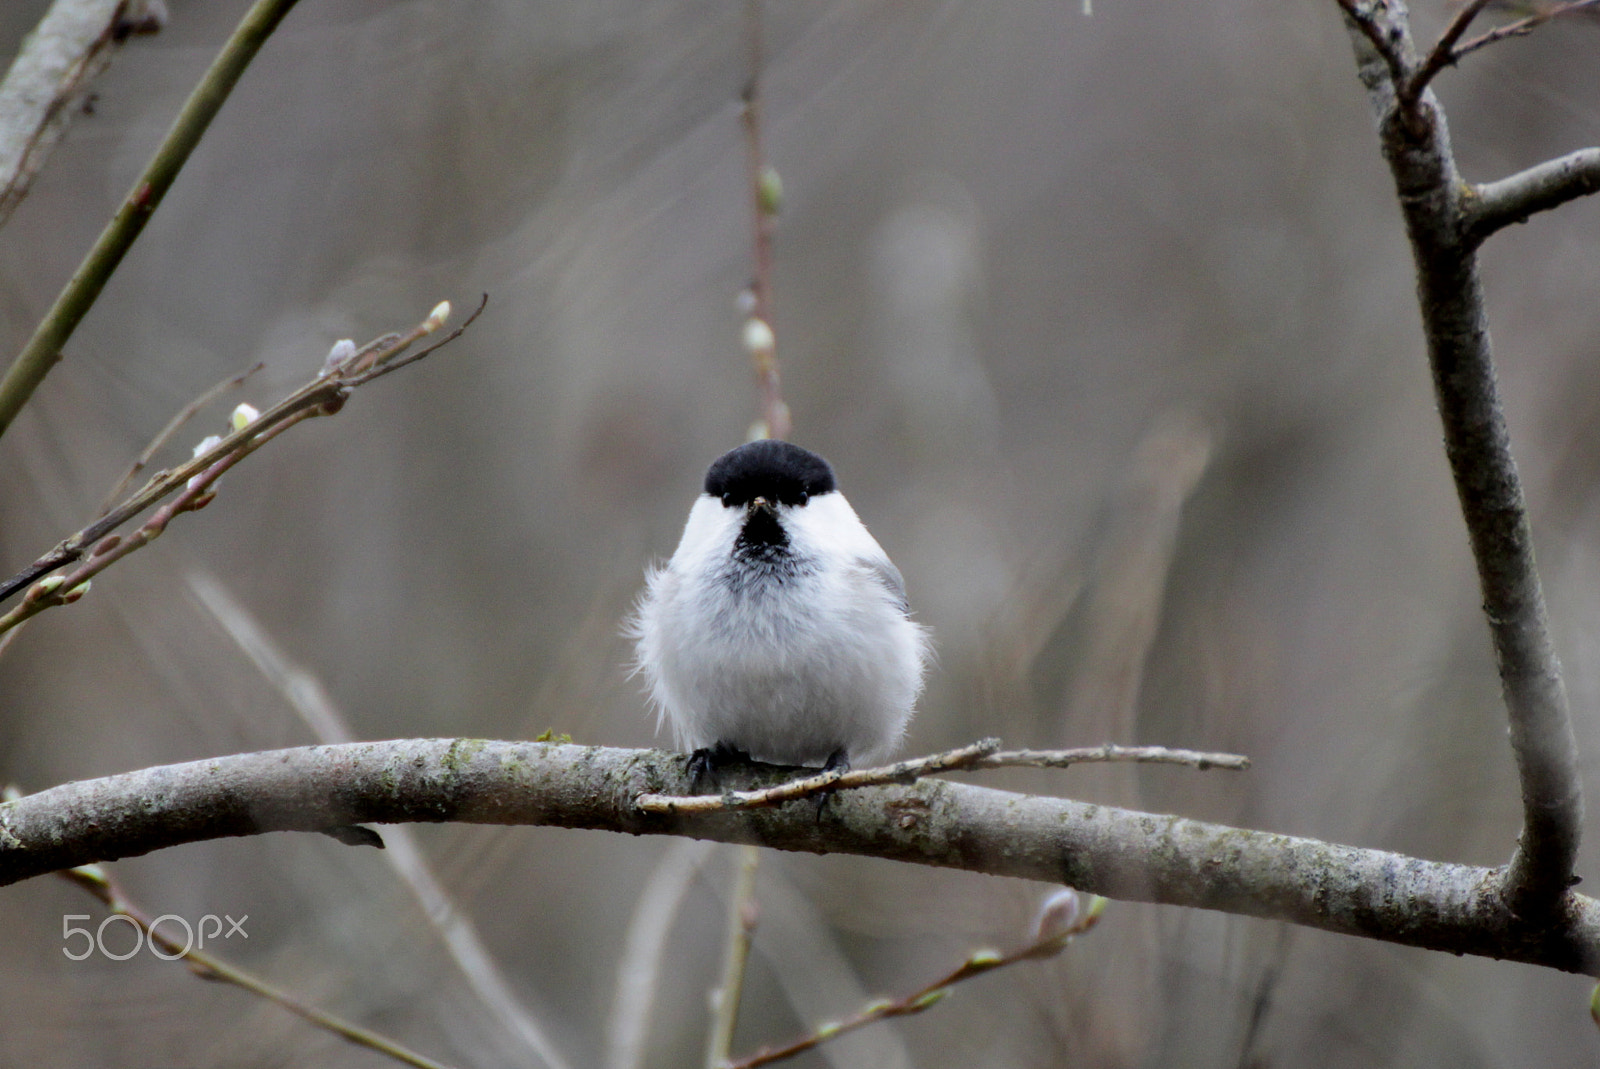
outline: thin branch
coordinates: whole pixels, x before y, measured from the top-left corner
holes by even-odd
[[[227,983],[274,1003],[301,1018],[352,1043],[383,1054],[396,1061],[421,1069],[449,1069],[445,1065],[411,1050],[391,1039],[306,1003],[222,959],[168,936],[155,926],[149,914],[133,904],[119,886],[97,865],[86,865],[63,871],[59,875],[90,893],[117,915],[123,916],[135,923],[153,945],[158,945],[170,960],[184,960],[196,974],[206,979]]]
[[[1576,860],[1583,816],[1576,746],[1563,679],[1551,636],[1527,512],[1498,393],[1482,285],[1473,243],[1466,238],[1470,196],[1457,168],[1443,114],[1429,89],[1409,109],[1398,104],[1396,85],[1370,57],[1368,32],[1352,35],[1359,71],[1379,126],[1380,147],[1391,171],[1416,265],[1418,300],[1446,450],[1474,557],[1508,714],[1511,742],[1522,788],[1524,828],[1503,879],[1503,890],[1527,919],[1546,917],[1557,924]],[[1413,52],[1403,7],[1374,4],[1375,32],[1403,56]]]
[[[756,847],[748,845],[740,848],[737,859],[733,893],[730,900],[722,967],[717,987],[710,994],[712,1017],[708,1036],[705,1069],[717,1069],[727,1061],[741,1004],[747,963],[760,911],[755,895],[756,878],[761,855]]]
[[[0,85],[0,227],[29,192],[34,179],[74,118],[89,109],[89,84],[107,68],[114,52],[132,35],[155,33],[163,26],[163,16],[142,0],[55,0],[32,32],[27,35]]]
[[[1454,49],[1456,43],[1468,27],[1492,0],[1468,0],[1456,14],[1422,64],[1409,78],[1397,83],[1398,89],[1397,96],[1407,108],[1412,107],[1434,78],[1447,66],[1453,64],[1458,57]]]
[[[188,99],[160,146],[112,219],[0,381],[0,436],[6,430],[61,355],[62,349],[160,203],[192,151],[252,58],[297,0],[256,0]]]
[[[1082,763],[1128,762],[1180,764],[1202,769],[1221,768],[1240,771],[1249,767],[1249,759],[1240,755],[1151,747],[1128,747],[1106,744],[1097,747],[1044,751],[1033,750],[999,751],[1000,740],[991,738],[954,750],[868,769],[822,772],[756,791],[727,791],[720,794],[679,796],[656,794],[644,794],[635,802],[642,811],[654,813],[708,813],[763,808],[830,792],[891,783],[910,783],[922,777],[957,771],[1009,767],[1044,767],[1063,768]]]
[[[956,984],[1023,961],[1047,959],[1058,955],[1072,938],[1089,930],[1096,924],[1107,903],[1105,899],[1096,897],[1073,923],[1065,927],[1040,932],[1033,941],[1004,954],[989,950],[974,952],[960,965],[940,978],[901,998],[876,1000],[848,1018],[822,1026],[805,1036],[779,1047],[765,1047],[750,1056],[725,1065],[723,1069],[752,1069],[789,1059],[855,1030],[883,1020],[920,1013],[941,1002]]]
[[[1453,63],[1473,52],[1508,38],[1525,36],[1548,21],[1566,14],[1595,9],[1600,4],[1600,0],[1575,0],[1569,3],[1555,5],[1547,10],[1495,28],[1467,41],[1455,49],[1449,60]]]
[[[1108,743],[1100,746],[1057,750],[1022,750],[997,752],[973,763],[976,769],[1011,767],[1065,768],[1075,764],[1127,762],[1184,765],[1203,771],[1214,769],[1245,771],[1251,766],[1248,756],[1219,752],[1209,752],[1154,746],[1124,746]]]
[[[226,393],[241,386],[246,380],[266,365],[259,361],[249,368],[218,383],[184,406],[152,440],[138,456],[127,471],[107,494],[99,510],[101,516],[111,511],[121,495],[161,448],[165,446],[183,425]]]
[[[612,1007],[608,1016],[605,1069],[639,1069],[643,1061],[654,998],[661,985],[662,960],[671,928],[694,881],[714,845],[682,838],[668,848],[641,886],[619,960]]]
[[[823,821],[806,806],[728,813],[658,815],[638,811],[634,801],[642,794],[687,792],[687,755],[552,743],[425,738],[309,747],[214,758],[66,784],[0,804],[0,885],[91,862],[107,861],[201,840],[276,831],[314,831],[363,823],[440,822],[557,826],[642,834],[669,834],[797,851],[844,853],[1064,884],[1111,898],[1211,909],[1452,953],[1482,955],[1600,976],[1600,902],[1567,890],[1542,918],[1515,910],[1499,869],[1430,861],[1384,851],[934,779],[851,791],[832,800]]]
[[[1480,243],[1502,227],[1524,222],[1535,213],[1553,209],[1578,198],[1600,192],[1600,148],[1587,148],[1541,163],[1509,177],[1473,187],[1472,194],[1464,203],[1463,232],[1469,242]]]
[[[744,326],[744,345],[752,360],[762,398],[760,436],[786,439],[792,431],[791,414],[783,398],[777,357],[772,293],[773,237],[776,217],[781,208],[782,195],[779,175],[766,159],[763,147],[761,81],[764,63],[763,34],[763,0],[746,0],[745,19],[749,74],[742,100],[741,120],[745,135],[748,178],[753,220],[752,230],[754,273],[748,292],[750,314]]]
[[[353,389],[423,358],[459,337],[484,310],[488,296],[460,326],[436,343],[413,353],[404,352],[415,342],[437,330],[450,310],[446,301],[421,323],[404,334],[390,334],[354,353],[337,367],[328,370],[213,446],[173,469],[158,472],[146,485],[104,516],[68,538],[0,586],[0,602],[59,568],[80,560],[118,528],[198,477],[205,478],[212,467],[230,456],[252,452],[287,424],[312,416],[331,415],[340,410]],[[71,591],[76,585],[59,584],[61,591]],[[56,593],[39,590],[39,596],[56,597]],[[208,477],[213,483],[220,470]]]
[[[537,1020],[519,1001],[471,920],[438,877],[410,827],[401,826],[384,830],[384,858],[411,893],[472,991],[508,1034],[527,1048],[518,1055],[530,1055],[553,1069],[567,1069],[568,1064]],[[267,631],[231,595],[223,584],[203,572],[189,575],[190,590],[319,741],[325,743],[348,742],[356,737],[316,676],[292,663]]]

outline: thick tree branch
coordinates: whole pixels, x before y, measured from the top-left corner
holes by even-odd
[[[140,0],[56,0],[26,39],[0,85],[0,226],[30,190],[32,182],[73,118],[84,110],[90,98],[88,84],[107,67],[116,48],[132,34],[157,32],[163,22],[160,14]]]
[[[1464,202],[1464,234],[1470,243],[1476,245],[1501,228],[1525,221],[1535,213],[1556,208],[1572,200],[1600,192],[1600,148],[1587,148],[1537,165],[1503,179],[1475,186]]]
[[[1581,827],[1581,799],[1574,738],[1561,671],[1551,639],[1529,523],[1497,389],[1475,243],[1466,237],[1469,195],[1455,164],[1444,114],[1429,89],[1408,104],[1396,89],[1410,79],[1416,58],[1402,0],[1341,1],[1350,20],[1360,76],[1377,119],[1381,150],[1392,173],[1416,264],[1420,310],[1447,453],[1475,559],[1509,717],[1511,741],[1522,789],[1525,826],[1505,877],[1505,891],[1525,917],[1559,909],[1572,878]]]
[[[318,746],[216,758],[66,784],[0,805],[0,885],[93,861],[105,861],[205,839],[280,831],[314,831],[360,823],[439,822],[559,826],[640,834],[671,834],[797,851],[845,853],[1059,883],[1114,898],[1214,909],[1436,950],[1509,959],[1575,972],[1600,973],[1600,902],[1566,891],[1538,924],[1520,917],[1505,894],[1500,870],[1426,861],[1391,853],[1103,806],[932,780],[852,791],[834,798],[823,820],[805,801],[774,809],[672,816],[643,813],[635,803],[642,794],[682,794],[688,789],[687,758],[680,754],[546,743],[429,739]],[[779,769],[760,779],[770,783],[787,774]]]
[[[159,204],[249,62],[297,0],[256,0],[193,92],[147,166],[116,213],[0,381],[0,436],[5,431],[59,358],[63,348]]]

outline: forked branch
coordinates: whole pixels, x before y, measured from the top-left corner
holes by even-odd
[[[1472,196],[1458,173],[1444,116],[1417,64],[1404,4],[1398,0],[1339,0],[1350,24],[1360,75],[1377,121],[1381,151],[1390,168],[1413,251],[1426,346],[1449,461],[1476,565],[1509,719],[1511,743],[1523,792],[1523,831],[1501,886],[1523,917],[1558,920],[1564,893],[1573,881],[1582,814],[1576,747],[1563,679],[1550,632],[1526,507],[1498,394],[1482,286],[1477,267]],[[1511,195],[1497,192],[1490,202],[1504,206]],[[1443,40],[1432,56],[1445,55],[1453,45]],[[1466,20],[1459,18],[1451,29],[1458,35]]]

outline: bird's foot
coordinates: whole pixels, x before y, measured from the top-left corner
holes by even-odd
[[[722,768],[732,764],[750,761],[749,754],[719,741],[712,747],[695,749],[690,756],[687,769],[691,794],[714,793],[720,790],[719,773]],[[710,792],[701,792],[702,783],[710,785]]]
[[[824,774],[831,772],[849,772],[851,765],[848,754],[843,747],[831,753],[821,771]],[[825,814],[829,800],[833,795],[833,791],[827,791],[816,796],[816,820],[820,825]]]

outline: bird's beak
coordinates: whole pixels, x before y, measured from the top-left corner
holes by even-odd
[[[758,511],[764,511],[771,515],[776,515],[776,506],[766,498],[758,496],[753,499],[750,503],[747,510],[747,519],[752,516]]]

